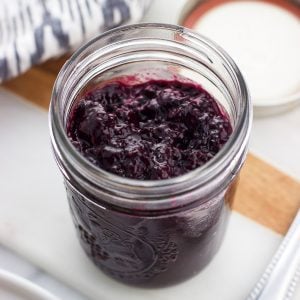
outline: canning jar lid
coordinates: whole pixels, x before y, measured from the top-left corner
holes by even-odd
[[[268,115],[283,112],[297,106],[300,102],[300,1],[294,0],[212,0],[200,1],[188,1],[179,19],[179,23],[196,31],[214,40],[228,52],[238,65],[246,79],[253,101],[255,115]]]

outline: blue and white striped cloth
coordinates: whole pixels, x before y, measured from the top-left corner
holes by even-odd
[[[0,0],[0,82],[16,76],[30,68],[30,67],[54,56],[57,56],[77,47],[85,41],[100,33],[117,26],[139,21],[145,12],[151,0]]]

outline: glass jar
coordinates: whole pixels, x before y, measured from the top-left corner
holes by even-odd
[[[50,109],[50,121],[52,144],[57,163],[64,177],[69,202],[73,219],[80,242],[87,255],[105,272],[116,279],[130,283],[155,286],[167,285],[179,282],[193,276],[209,263],[219,248],[224,234],[239,172],[246,155],[252,117],[249,95],[242,75],[233,61],[224,51],[208,39],[182,27],[160,24],[138,24],[112,30],[96,38],[78,50],[63,67],[55,83]],[[149,79],[170,79],[191,80],[200,84],[222,105],[229,115],[233,128],[233,132],[229,140],[215,157],[203,166],[179,177],[164,180],[146,181],[123,178],[107,172],[95,166],[82,156],[69,141],[66,132],[66,125],[70,111],[77,96],[83,91],[92,85],[115,79],[123,76],[132,76],[133,81],[143,82]]]

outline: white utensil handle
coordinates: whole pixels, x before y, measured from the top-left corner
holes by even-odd
[[[300,209],[298,212],[288,232],[264,273],[246,300],[282,300],[286,299],[290,286],[294,278],[295,278],[300,261]]]

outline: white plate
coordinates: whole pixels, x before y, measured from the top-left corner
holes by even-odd
[[[21,277],[1,269],[0,270],[0,299],[11,300],[59,300],[48,292],[44,290],[40,287],[25,279]]]

